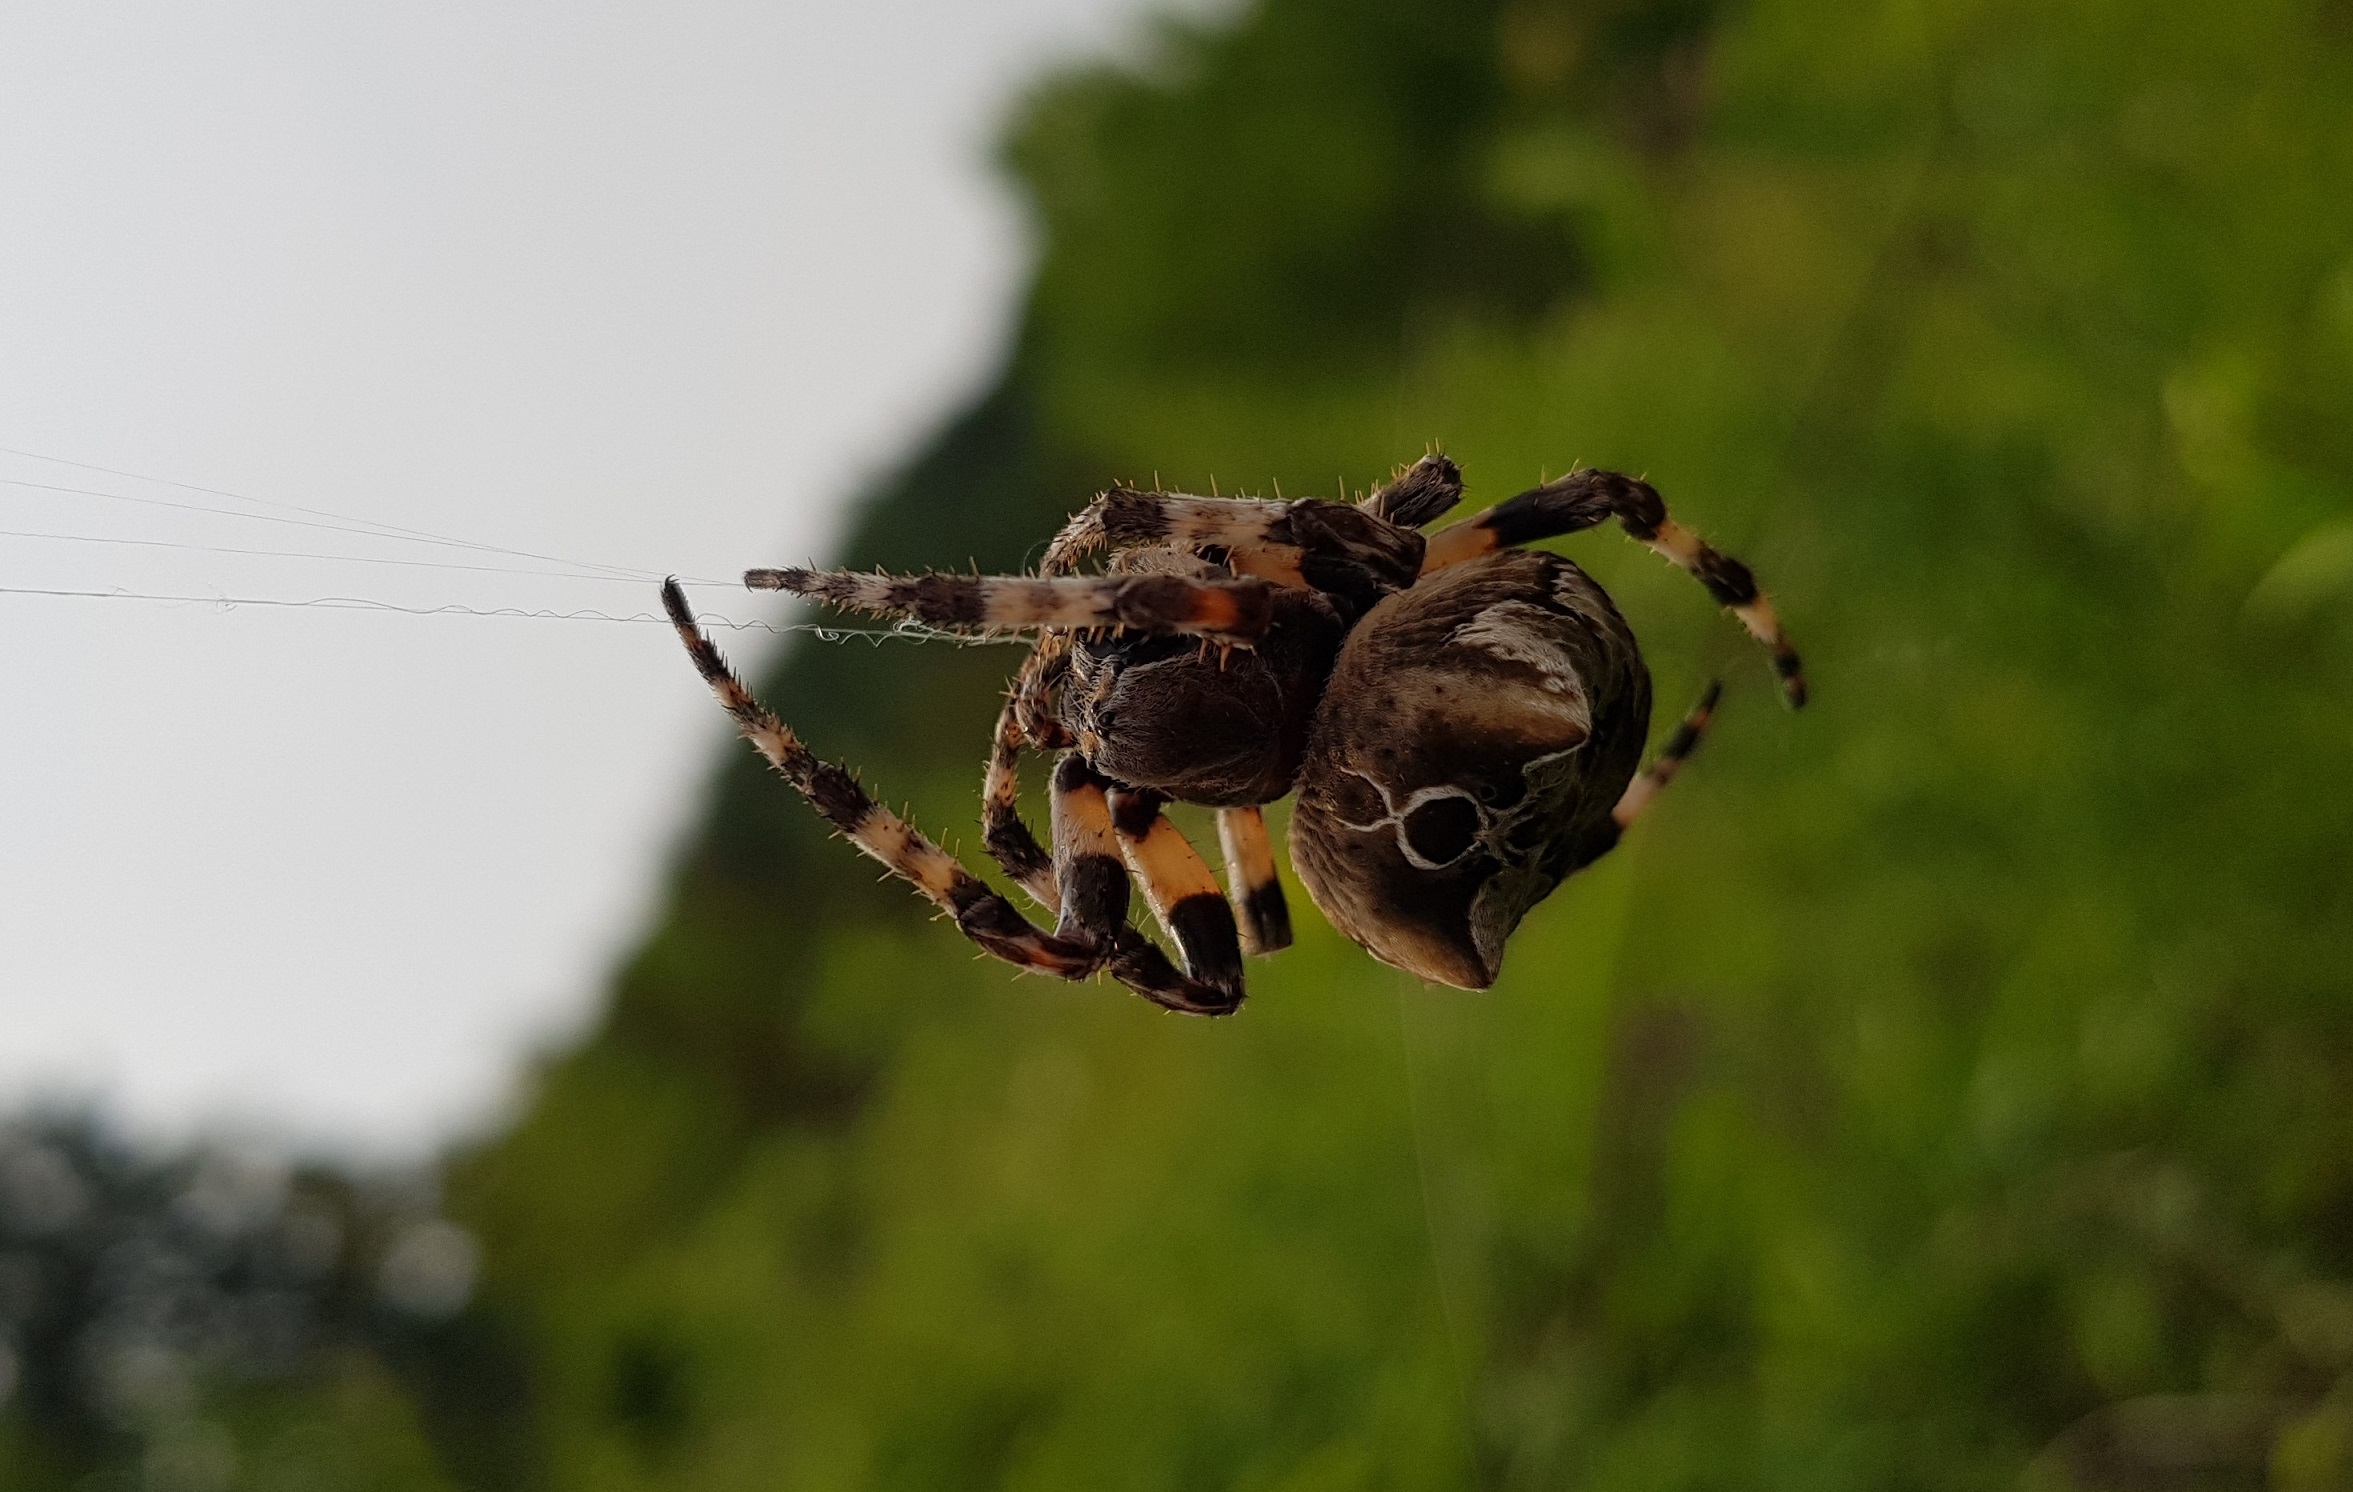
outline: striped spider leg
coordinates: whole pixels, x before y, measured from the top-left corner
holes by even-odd
[[[1793,709],[1806,703],[1806,686],[1799,656],[1786,637],[1772,605],[1745,564],[1708,546],[1697,534],[1670,518],[1658,491],[1645,481],[1614,472],[1587,468],[1522,493],[1430,537],[1423,566],[1425,574],[1510,547],[1590,528],[1615,515],[1627,533],[1691,574],[1767,648],[1787,702]]]
[[[1307,500],[1230,499],[1150,492],[1119,485],[1107,490],[1067,524],[1050,543],[1040,571],[1047,575],[1071,575],[1088,556],[1101,552],[1114,556],[1132,548],[1165,547],[1218,556],[1238,571],[1297,585],[1310,584],[1304,570],[1308,550],[1319,550],[1327,561],[1347,558],[1352,547],[1393,553],[1402,546],[1395,538],[1330,515],[1329,510],[1351,506],[1391,528],[1413,529],[1434,519],[1459,502],[1462,490],[1459,468],[1443,455],[1432,454],[1404,469],[1356,505]]]
[[[1063,750],[1074,744],[1074,739],[1052,712],[1053,693],[1067,665],[1067,633],[1048,633],[1035,645],[1018,672],[996,725],[982,789],[984,847],[1010,878],[1047,911],[1060,911],[1053,859],[1022,818],[1019,809],[1019,759],[1026,749]]]
[[[1258,578],[1207,579],[1171,574],[1030,577],[933,574],[911,577],[852,571],[789,568],[747,570],[744,584],[754,590],[782,590],[842,608],[944,628],[991,632],[1046,628],[1078,630],[1132,628],[1146,633],[1188,635],[1223,644],[1249,644],[1263,635],[1272,619],[1271,584]]]
[[[1291,946],[1293,938],[1289,910],[1277,869],[1274,849],[1262,808],[1254,806],[1217,809],[1216,821],[1229,892],[1245,953],[1257,956],[1269,955]]]
[[[1188,1013],[1222,1014],[1239,1005],[1240,989],[1197,981],[1177,971],[1158,947],[1124,924],[1107,940],[1045,932],[922,833],[874,800],[844,768],[816,757],[796,734],[749,692],[702,630],[675,579],[663,585],[664,608],[703,678],[752,744],[843,835],[938,906],[979,948],[1016,966],[1075,980],[1106,970],[1122,983],[1166,1007]]]

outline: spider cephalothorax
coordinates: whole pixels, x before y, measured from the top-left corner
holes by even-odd
[[[1515,546],[1617,519],[1635,537],[1692,573],[1768,647],[1790,704],[1805,700],[1798,659],[1748,570],[1669,519],[1657,492],[1640,479],[1589,469],[1547,483],[1425,539],[1417,530],[1460,499],[1454,463],[1431,455],[1358,503],[1206,499],[1113,488],[1057,536],[1037,577],[896,576],[798,569],[748,571],[745,583],[939,627],[1038,634],[999,722],[984,788],[984,843],[999,865],[1057,921],[1049,933],[809,749],[742,687],[697,625],[674,581],[664,603],[700,670],[750,739],[838,829],[941,906],[980,946],[1018,965],[1079,979],[1102,971],[1172,1010],[1226,1014],[1242,1002],[1242,956],[1288,946],[1289,922],[1261,806],[1296,791],[1291,854],[1303,885],[1334,926],[1380,959],[1429,979],[1470,989],[1493,983],[1512,929],[1563,878],[1607,851],[1698,742],[1718,696],[1714,685],[1646,769],[1638,771],[1651,709],[1650,679],[1631,630],[1603,590],[1569,560]],[[1020,817],[1016,770],[1024,749],[1057,751],[1050,853]],[[1216,808],[1229,892],[1161,810],[1171,800]],[[1127,919],[1131,875],[1181,954],[1182,969]]]

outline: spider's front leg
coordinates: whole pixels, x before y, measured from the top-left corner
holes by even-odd
[[[1090,554],[1164,545],[1189,552],[1222,551],[1233,558],[1237,570],[1297,585],[1313,583],[1300,567],[1310,551],[1330,558],[1351,558],[1380,571],[1404,561],[1403,579],[1409,579],[1419,559],[1414,540],[1395,531],[1414,529],[1452,508],[1463,495],[1459,468],[1447,457],[1433,453],[1410,465],[1358,504],[1237,498],[1228,499],[1148,492],[1124,486],[1109,488],[1064,527],[1049,545],[1040,571],[1047,575],[1071,575]],[[1342,507],[1380,521],[1369,527],[1333,513]]]
[[[1293,544],[1288,528],[1291,502],[1212,498],[1144,491],[1116,485],[1098,496],[1050,541],[1040,569],[1047,576],[1072,575],[1089,556],[1143,547],[1169,546],[1190,552],[1205,548],[1250,550]]]
[[[1145,635],[1189,635],[1224,644],[1252,644],[1264,635],[1274,616],[1274,585],[1251,577],[1209,580],[1169,574],[1025,577],[988,577],[935,574],[907,578],[876,573],[790,569],[751,569],[744,576],[748,588],[786,591],[842,608],[948,628],[994,631],[1034,629],[1125,629]]]
[[[959,929],[986,951],[1018,966],[1077,980],[1093,974],[1103,962],[1100,949],[1063,940],[1032,925],[1009,901],[970,873],[956,858],[872,798],[849,772],[814,755],[795,733],[750,693],[700,628],[677,581],[671,579],[661,590],[665,609],[700,674],[752,744],[842,834],[952,917]]]
[[[1214,557],[1238,573],[1292,588],[1311,589],[1348,599],[1360,610],[1411,584],[1423,564],[1424,539],[1414,529],[1385,517],[1379,503],[1394,491],[1401,509],[1441,511],[1452,465],[1433,457],[1363,505],[1307,499],[1291,501],[1204,498],[1115,488],[1103,495],[1050,545],[1043,569],[1050,575],[1067,572],[1086,554],[1107,545],[1115,550],[1160,547]]]

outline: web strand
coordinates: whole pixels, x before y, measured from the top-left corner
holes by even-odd
[[[478,607],[461,604],[407,605],[372,598],[337,596],[301,598],[146,592],[124,589],[0,586],[0,595],[103,600],[128,600],[199,606],[222,610],[250,607],[370,611],[418,616],[442,616],[671,625],[667,616],[649,611],[620,615],[590,609],[558,610],[517,607]],[[774,635],[806,634],[826,642],[861,640],[877,645],[886,641],[948,642],[964,647],[1031,641],[1016,634],[959,634],[908,623],[884,629],[838,627],[820,623],[777,624],[758,619],[738,620],[711,613],[698,613],[697,620],[708,626],[733,631],[759,631]]]
[[[535,579],[653,587],[665,575],[661,570],[605,565],[359,518],[320,507],[277,501],[10,446],[0,446],[0,454],[279,511],[257,512],[206,502],[0,475],[0,488],[95,499],[235,521],[288,526],[373,541],[428,545],[534,562],[534,568],[377,554],[352,554],[116,534],[0,529],[0,538],[44,543],[171,551],[330,564],[359,564],[411,570],[506,575]],[[524,604],[408,603],[371,596],[251,594],[196,588],[177,590],[132,586],[0,585],[0,596],[82,600],[123,600],[226,611],[247,607],[360,611],[405,615],[669,625],[668,617],[654,611],[619,614],[591,608],[538,607]],[[705,613],[699,619],[715,629],[805,635],[827,642],[934,641],[966,646],[1026,640],[1016,635],[952,633],[906,621],[886,628],[844,627],[819,622],[775,623]],[[736,588],[738,581],[690,577],[687,584]]]
[[[254,497],[226,489],[211,487],[0,445],[1,454],[120,477],[130,480],[333,521],[332,525],[300,524],[307,527],[330,527],[374,537],[435,544],[537,560],[585,570],[601,571],[619,578],[660,579],[656,573],[632,567],[618,567],[513,549],[333,512],[326,509]],[[1,479],[12,485],[180,508],[228,517],[265,520],[272,516],[203,505],[127,495],[86,488]],[[273,519],[294,524],[300,520]]]
[[[325,562],[367,564],[446,571],[516,575],[541,578],[638,585],[656,583],[652,578],[554,571],[507,566],[478,565],[383,556],[367,556],[214,545],[191,542],[102,535],[66,534],[49,532],[0,530],[0,537],[87,544],[145,547],[252,557],[296,559]],[[687,583],[715,585],[731,583],[697,577]]]

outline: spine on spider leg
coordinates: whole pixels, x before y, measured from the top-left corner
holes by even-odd
[[[751,694],[701,629],[674,577],[661,588],[665,610],[700,674],[752,744],[809,801],[816,811],[865,853],[908,882],[954,919],[961,931],[986,950],[1016,964],[1069,978],[1085,978],[1101,965],[1096,950],[1073,947],[1033,927],[1010,902],[968,872],[962,864],[897,815],[875,801],[848,771],[813,754],[793,731]]]

